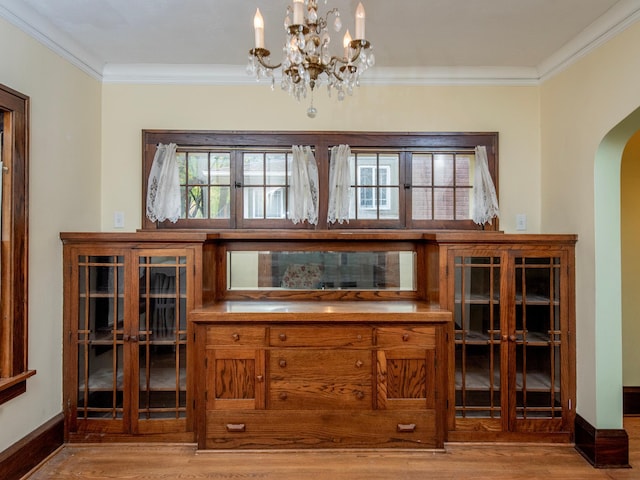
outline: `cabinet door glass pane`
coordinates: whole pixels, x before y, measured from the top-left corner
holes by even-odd
[[[78,418],[93,418],[110,419],[123,418],[123,365],[124,275],[124,258],[120,256],[78,256],[78,298],[77,339],[78,391],[77,412]]]
[[[515,258],[516,287],[515,325],[516,345],[516,418],[557,418],[562,416],[562,410],[560,390],[561,374],[560,367],[561,363],[560,286],[560,259],[556,257],[532,258]]]
[[[140,306],[138,321],[138,352],[139,374],[138,419],[164,418],[184,418],[186,413],[186,345],[187,341],[186,322],[186,256],[152,256],[139,258]]]
[[[454,281],[455,301],[454,310],[455,332],[456,413],[457,417],[479,417],[500,418],[502,414],[500,396],[500,355],[501,337],[500,300],[500,257],[454,256]]]

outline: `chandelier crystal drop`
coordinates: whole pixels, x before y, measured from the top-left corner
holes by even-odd
[[[352,95],[354,87],[358,86],[360,75],[375,64],[375,59],[370,42],[365,39],[365,10],[360,2],[357,7],[355,17],[355,39],[352,39],[348,29],[343,39],[343,52],[339,55],[335,55],[330,52],[331,37],[327,28],[331,25],[337,33],[342,29],[342,19],[337,8],[330,9],[324,16],[318,15],[317,0],[293,0],[293,4],[287,7],[284,22],[284,28],[287,36],[283,49],[283,58],[280,64],[271,64],[270,51],[264,46],[264,21],[258,8],[254,20],[255,48],[250,50],[247,72],[258,80],[269,79],[273,89],[275,84],[274,70],[280,70],[281,76],[280,84],[282,89],[300,101],[311,94],[311,104],[306,114],[313,119],[318,111],[313,106],[313,92],[321,85],[326,85],[329,96],[334,89],[340,102],[348,95]]]

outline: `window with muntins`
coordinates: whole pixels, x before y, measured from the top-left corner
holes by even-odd
[[[163,131],[147,130],[143,132],[144,154],[143,198],[146,198],[147,181],[157,144],[176,143],[181,193],[182,214],[177,222],[152,222],[145,217],[142,224],[145,229],[194,228],[226,229],[247,228],[333,229],[382,228],[401,229],[479,229],[498,230],[498,221],[480,226],[472,222],[475,146],[486,146],[490,173],[498,192],[498,133],[421,133],[253,132]],[[306,222],[294,224],[290,219],[292,145],[310,146],[317,162],[319,178],[318,225],[310,225]],[[349,215],[343,222],[330,223],[326,222],[329,192],[328,178],[331,147],[341,144],[350,145],[349,170]]]

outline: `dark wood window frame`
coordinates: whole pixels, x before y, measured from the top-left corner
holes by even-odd
[[[498,219],[483,226],[475,225],[472,220],[415,220],[411,218],[411,190],[408,159],[412,153],[429,152],[448,152],[462,150],[468,151],[478,146],[486,146],[490,173],[498,193],[498,132],[437,132],[433,133],[359,132],[291,132],[257,131],[195,131],[173,130],[142,130],[142,206],[146,205],[147,183],[156,149],[158,144],[176,143],[181,149],[228,148],[237,150],[254,148],[275,149],[289,148],[293,145],[308,145],[313,149],[318,166],[319,182],[319,225],[310,225],[306,222],[295,224],[287,220],[256,220],[236,219],[233,206],[231,219],[181,219],[176,222],[153,222],[147,218],[143,207],[142,229],[147,230],[179,228],[208,229],[275,228],[316,230],[385,228],[390,229],[438,229],[499,230]],[[328,201],[329,153],[331,146],[347,143],[353,151],[377,149],[398,152],[401,158],[400,181],[400,218],[396,220],[351,220],[342,224],[330,224],[326,222]],[[232,180],[232,203],[238,205],[243,189]]]
[[[0,404],[26,392],[26,379],[36,373],[28,368],[27,344],[28,330],[28,154],[29,132],[29,97],[0,84],[0,113],[2,117],[3,143],[2,141],[4,168],[2,174],[2,209],[0,314]]]

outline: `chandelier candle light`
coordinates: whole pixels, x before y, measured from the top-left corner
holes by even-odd
[[[306,114],[313,119],[318,112],[313,105],[313,92],[320,84],[326,84],[329,97],[335,88],[338,100],[342,101],[346,94],[352,95],[354,87],[359,85],[359,75],[376,62],[370,42],[365,39],[365,12],[361,2],[357,6],[355,17],[355,39],[352,39],[348,29],[343,39],[344,56],[331,55],[329,50],[330,36],[327,28],[330,16],[333,16],[333,27],[337,33],[342,27],[339,10],[335,8],[328,11],[324,17],[318,15],[317,0],[293,0],[293,4],[288,6],[284,22],[287,39],[283,49],[284,57],[280,64],[270,64],[270,51],[264,46],[264,20],[258,8],[254,20],[255,48],[250,50],[247,70],[250,75],[255,75],[257,79],[270,78],[273,87],[275,83],[273,71],[281,68],[281,88],[300,101],[310,92],[311,102]]]

